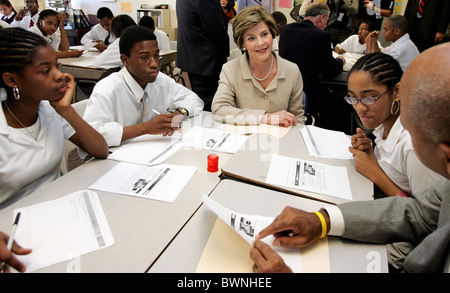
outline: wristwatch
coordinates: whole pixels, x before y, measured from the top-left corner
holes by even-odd
[[[178,111],[185,116],[189,116],[189,113],[187,109],[185,108],[184,108],[180,107],[182,108],[177,108],[177,112]]]

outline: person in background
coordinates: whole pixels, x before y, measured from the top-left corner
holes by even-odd
[[[154,33],[157,38],[158,48],[159,46],[160,51],[167,51],[171,50],[170,46],[170,42],[169,38],[165,32],[160,30],[156,29],[154,19],[150,16],[144,16],[142,17],[141,17],[138,24],[142,26],[144,26],[148,28]]]
[[[372,20],[363,20],[359,26],[358,33],[349,37],[343,42],[335,46],[333,50],[339,54],[343,54],[347,52],[349,53],[362,54],[367,54],[367,49],[365,39],[370,33],[374,31],[374,26]],[[383,46],[377,41],[380,48]]]
[[[420,1],[421,0],[410,0],[407,4],[404,15],[408,22],[408,33],[420,52],[421,52],[443,41],[450,21],[450,1],[446,0]]]
[[[230,61],[224,65],[220,77],[219,86],[213,100],[212,109],[213,114],[223,122],[234,124],[245,124],[256,125],[261,123],[285,126],[296,125],[297,121],[303,124],[306,120],[302,106],[303,94],[303,86],[300,73],[296,64],[283,59],[277,54],[272,51],[272,43],[277,31],[277,26],[272,16],[265,8],[258,6],[249,6],[239,12],[233,23],[233,38],[239,48],[246,52],[240,57]]]
[[[234,7],[235,7],[235,0],[220,0],[220,3],[223,10],[224,26],[225,24],[226,29],[228,29],[228,25],[229,21],[233,19],[236,15],[237,13]]]
[[[360,58],[351,69],[348,80],[348,91],[349,95],[345,97],[346,101],[353,106],[364,126],[368,129],[374,129],[375,141],[375,147],[372,146],[372,140],[366,136],[364,132],[358,128],[356,134],[351,137],[352,146],[348,148],[353,155],[356,170],[374,182],[375,198],[390,196],[401,196],[408,197],[412,195],[418,195],[423,191],[433,186],[443,178],[438,174],[427,168],[417,157],[414,151],[410,135],[404,128],[400,120],[400,98],[398,92],[401,77],[403,73],[397,61],[392,57],[383,53],[371,53]],[[389,264],[397,270],[401,270],[405,257],[414,246],[408,242],[388,244],[388,256]]]
[[[197,95],[165,74],[159,72],[160,54],[155,34],[145,26],[133,25],[124,30],[119,39],[120,58],[124,66],[121,71],[113,73],[98,82],[94,88],[85,109],[84,118],[88,122],[104,136],[109,146],[118,146],[124,141],[144,134],[165,135],[172,135],[174,131],[180,128],[181,121],[184,116],[192,117],[200,113],[203,108],[203,102]]]
[[[325,1],[330,9],[330,15],[329,20],[327,26],[325,30],[331,35],[331,40],[334,46],[348,38],[348,37],[354,33],[358,26],[357,21],[358,4],[358,0],[330,0]]]
[[[398,61],[403,71],[405,71],[410,62],[420,54],[415,44],[410,39],[407,30],[408,23],[405,17],[398,15],[392,15],[384,21],[382,33],[385,41],[393,43],[389,46],[384,48],[380,48],[377,41],[379,32],[375,31],[369,34],[366,38],[367,48],[367,52],[382,52],[390,55]]]
[[[74,78],[70,75],[61,72],[58,68],[58,59],[53,48],[49,45],[45,39],[38,35],[20,28],[0,29],[0,86],[1,94],[0,129],[0,185],[0,209],[26,196],[40,187],[54,180],[60,176],[60,166],[63,155],[63,145],[64,139],[68,139],[77,146],[93,156],[99,158],[106,158],[108,154],[108,147],[103,137],[79,116],[71,105],[75,86]]]
[[[25,0],[25,8],[20,10],[19,11],[16,16],[14,20],[10,25],[13,27],[18,27],[22,28],[26,30],[32,27],[38,23],[39,13],[39,5],[37,0]]]
[[[273,11],[273,9],[272,0],[238,0],[237,5],[237,11],[238,13],[243,9],[246,7],[251,6],[261,6],[268,10],[271,14]]]
[[[279,37],[281,29],[287,24],[287,19],[285,15],[281,12],[280,11],[276,11],[272,13],[272,15],[277,25],[277,31],[276,36],[273,40],[273,50],[277,52],[279,51],[279,47],[278,45],[279,41]]]
[[[120,56],[120,46],[118,41],[123,31],[130,26],[138,25],[129,15],[123,14],[115,16],[111,24],[111,32],[114,36],[116,40],[105,49],[95,60],[95,66],[102,68],[114,68],[123,66]]]
[[[303,90],[306,94],[308,106],[308,113],[315,117],[315,125],[323,128],[342,131],[352,111],[351,107],[342,100],[342,96],[338,97],[331,96],[328,90],[328,85],[324,85],[320,80],[320,77],[328,79],[332,79],[342,72],[345,59],[343,56],[333,57],[332,52],[330,34],[324,31],[327,25],[329,13],[329,8],[325,3],[317,2],[313,2],[309,6],[305,14],[305,19],[300,23],[290,23],[283,27],[280,34],[279,49],[279,53],[281,57],[298,65],[303,79]]]
[[[66,18],[66,13],[59,13],[51,9],[47,9],[40,12],[37,24],[27,30],[45,38],[55,51],[58,58],[78,57],[82,55],[83,51],[79,50],[70,50],[69,45],[69,41],[64,27],[64,23]]]
[[[372,201],[351,202],[321,209],[320,212],[324,218],[324,225],[317,215],[291,207],[286,207],[273,223],[260,232],[250,251],[250,256],[254,263],[253,272],[288,272],[292,271],[278,254],[260,239],[272,234],[276,237],[273,246],[307,247],[316,242],[324,234],[360,241],[384,244],[402,241],[406,241],[416,245],[406,257],[403,266],[403,271],[413,273],[450,272],[450,115],[450,88],[447,83],[450,78],[450,43],[435,46],[425,51],[414,60],[403,75],[400,84],[402,123],[410,134],[416,155],[423,164],[444,178],[432,187],[410,198],[398,197],[390,197]]]
[[[0,0],[0,10],[3,15],[1,19],[1,20],[7,22],[5,23],[11,24],[14,20],[17,13],[16,11],[9,0]]]
[[[377,31],[381,30],[384,17],[388,17],[392,15],[394,4],[394,0],[359,0],[358,12],[357,17],[358,22],[369,19],[373,21],[375,28]]]
[[[211,111],[211,105],[214,95],[217,90],[220,72],[230,53],[229,36],[223,20],[223,10],[218,0],[176,0],[176,7],[178,24],[177,47],[177,66],[188,74],[190,84],[192,89],[204,102],[204,111]]]
[[[99,22],[98,24],[94,25],[91,30],[84,35],[81,40],[80,43],[84,45],[90,42],[94,42],[97,43],[95,47],[102,53],[110,44],[114,42],[115,38],[114,34],[111,33],[111,24],[114,18],[112,11],[106,7],[102,7],[98,9],[96,16]]]

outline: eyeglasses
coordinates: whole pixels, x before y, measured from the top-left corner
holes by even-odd
[[[364,97],[360,99],[353,97],[352,97],[348,95],[344,97],[344,100],[348,103],[352,105],[356,105],[359,101],[360,102],[365,105],[370,106],[368,105],[373,105],[377,100],[390,90],[393,88],[389,88],[377,97]]]

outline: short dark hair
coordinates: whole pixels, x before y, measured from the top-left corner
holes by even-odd
[[[360,24],[364,23],[367,24],[369,32],[374,31],[376,29],[375,24],[375,22],[373,20],[369,19],[366,19],[362,20]]]
[[[146,16],[141,17],[139,21],[139,25],[144,26],[153,30],[154,28],[155,30],[155,24],[154,19],[150,16],[144,15]]]
[[[150,40],[155,40],[156,42],[156,37],[154,33],[146,27],[138,25],[134,26],[131,26],[125,29],[122,34],[119,41],[119,45],[120,53],[130,57],[130,51],[136,43],[145,41]]]
[[[136,23],[130,16],[125,14],[122,14],[115,17],[114,18],[111,24],[111,31],[114,35],[116,38],[120,38],[123,31],[127,28],[131,26],[136,25]]]
[[[39,14],[38,23],[42,20],[44,20],[46,17],[51,16],[57,16],[58,14],[58,12],[52,9],[44,9],[46,10],[42,10]]]
[[[115,17],[114,16],[112,12],[109,8],[105,7],[102,7],[98,9],[97,14],[97,18],[100,19],[107,17],[111,19]]]

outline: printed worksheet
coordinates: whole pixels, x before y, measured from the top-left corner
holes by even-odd
[[[239,134],[218,129],[195,126],[186,132],[183,136],[184,143],[183,141],[184,146],[209,150],[230,153],[234,153],[241,148],[244,143],[248,140],[247,136]]]
[[[166,164],[162,164],[154,166],[146,166],[121,162],[95,182],[90,188],[98,190],[150,199],[168,202],[173,202],[195,173],[197,168],[190,166],[179,166]]]
[[[339,159],[353,159],[352,155],[348,148],[351,144],[350,138],[343,132],[329,130],[313,126],[305,126],[300,129],[303,139],[307,147],[308,151],[311,156],[317,157]]]
[[[27,267],[27,272],[31,272],[60,262],[69,260],[90,252],[108,247],[115,243],[97,193],[89,190],[82,190],[57,199],[14,210],[14,216],[20,211],[21,216],[16,235],[16,241],[24,247],[33,249],[31,254],[22,256],[16,255]]]
[[[318,193],[350,200],[352,200],[352,196],[346,167],[340,167],[292,158],[273,154],[266,180],[267,183],[275,185]]]

